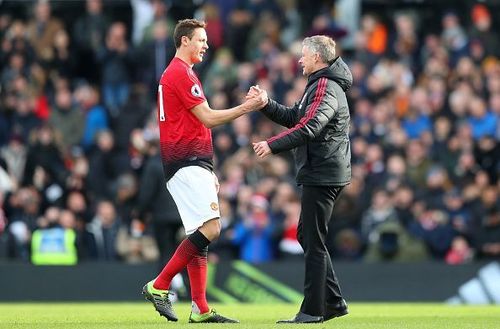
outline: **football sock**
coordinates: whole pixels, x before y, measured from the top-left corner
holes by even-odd
[[[207,247],[210,242],[202,233],[197,230],[192,234],[181,242],[172,257],[155,280],[153,287],[156,289],[165,290],[169,289],[173,277],[178,273],[183,270],[193,257],[197,256]]]
[[[207,257],[208,249],[206,246],[204,250],[200,251],[197,255],[193,257],[187,266],[191,290],[191,294],[193,305],[193,313],[203,314],[209,312],[209,308],[206,296],[207,270]]]

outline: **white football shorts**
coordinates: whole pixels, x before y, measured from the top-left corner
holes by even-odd
[[[176,204],[184,226],[187,235],[192,234],[207,221],[216,218],[220,218],[219,206],[215,182],[216,178],[214,173],[204,168],[197,166],[188,166],[178,170],[166,185]]]

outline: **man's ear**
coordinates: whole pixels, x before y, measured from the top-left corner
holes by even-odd
[[[189,38],[186,36],[182,36],[181,39],[181,44],[187,45],[188,41],[189,43]]]

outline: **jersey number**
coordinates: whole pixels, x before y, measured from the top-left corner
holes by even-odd
[[[159,120],[162,121],[166,121],[165,111],[164,106],[163,94],[162,90],[162,86],[161,83],[158,87],[158,91],[159,115]]]

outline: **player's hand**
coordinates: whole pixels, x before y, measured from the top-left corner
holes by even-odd
[[[254,85],[256,86],[251,86],[248,92],[247,91],[246,99],[247,99],[258,96],[262,91],[262,89],[260,89],[259,85]]]
[[[271,154],[272,152],[267,142],[265,141],[260,141],[262,142],[253,143],[253,148],[256,154],[261,158],[263,158]]]
[[[262,89],[260,89],[257,84],[257,86],[252,86],[246,96],[246,101],[245,101],[252,110],[259,110],[263,108],[268,102],[268,96],[266,91]]]

